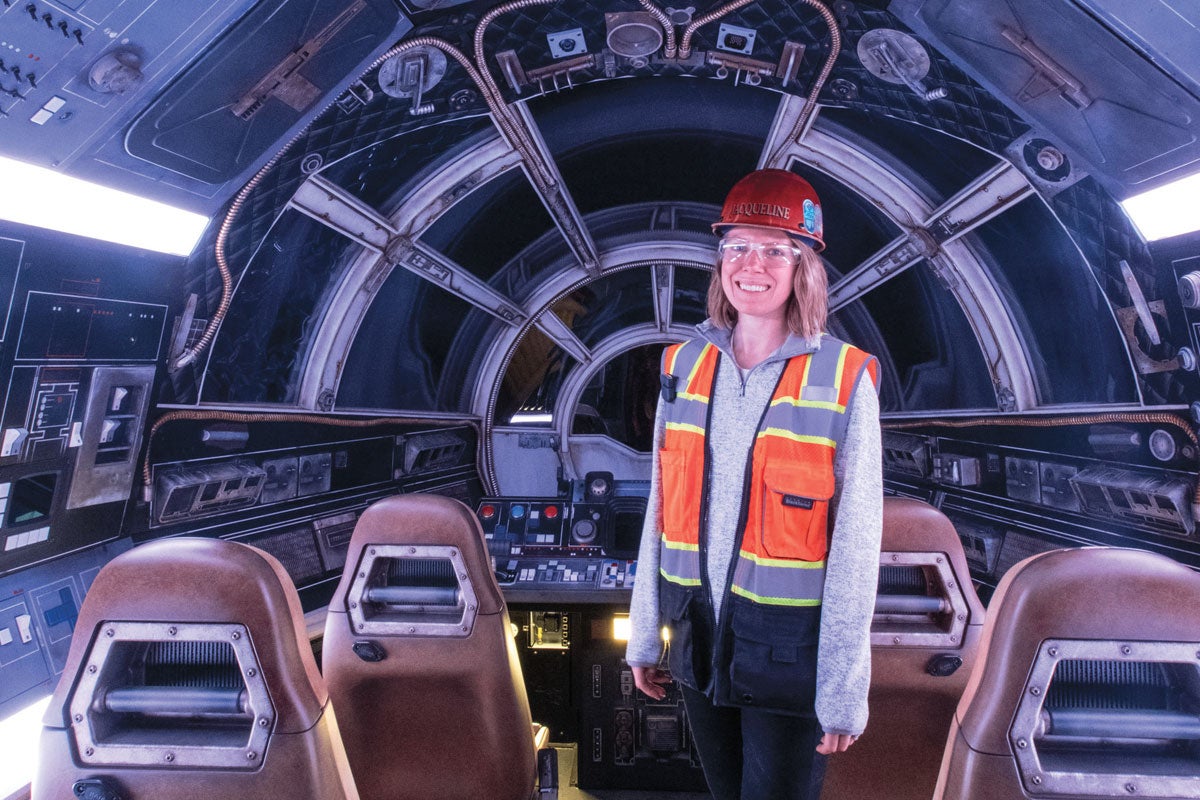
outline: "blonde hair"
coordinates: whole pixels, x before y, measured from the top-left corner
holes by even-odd
[[[806,337],[818,336],[825,330],[828,313],[828,281],[823,262],[814,250],[800,242],[798,260],[793,280],[793,289],[785,310],[785,316],[788,327],[792,333]],[[721,260],[718,256],[717,264],[712,274],[707,296],[707,314],[716,326],[725,329],[732,329],[736,323],[738,313],[724,292],[721,280]]]

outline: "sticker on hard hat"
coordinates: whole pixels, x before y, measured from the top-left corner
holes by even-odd
[[[817,230],[820,211],[810,199],[805,199],[802,206],[804,226],[809,233],[813,233]]]

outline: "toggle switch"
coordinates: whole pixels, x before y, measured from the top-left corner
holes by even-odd
[[[21,428],[10,428],[4,430],[2,443],[0,443],[0,457],[8,457],[20,453],[23,445],[29,434],[28,430]]]
[[[121,420],[103,419],[101,426],[101,431],[99,440],[101,444],[109,444],[113,442],[117,434],[121,429]]]
[[[31,2],[25,6],[25,11],[30,15],[32,20],[37,21],[37,9],[35,5]]]
[[[27,614],[16,616],[15,620],[21,642],[27,644],[32,641],[32,635],[31,616]]]

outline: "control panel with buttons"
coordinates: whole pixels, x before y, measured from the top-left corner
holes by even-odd
[[[535,592],[567,595],[573,600],[586,603],[588,591],[604,593],[603,601],[612,602],[614,592],[630,592],[636,573],[636,552],[645,506],[644,498],[618,497],[605,502],[574,502],[561,498],[508,498],[492,497],[482,499],[475,510],[484,532],[498,581],[505,592]]]

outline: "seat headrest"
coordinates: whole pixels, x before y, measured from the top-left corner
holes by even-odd
[[[1200,574],[1165,556],[1135,549],[1092,547],[1050,551],[1022,560],[1004,575],[989,606],[979,663],[965,691],[959,714],[964,736],[975,750],[996,754],[1008,753],[1007,731],[1030,668],[1042,642],[1047,639],[1186,642],[1197,640],[1196,608],[1200,608]]]
[[[345,572],[330,605],[331,610],[346,611],[346,598],[365,548],[371,545],[448,546],[459,548],[476,593],[479,614],[497,614],[503,609],[503,599],[496,583],[482,528],[473,512],[458,500],[430,494],[411,494],[386,498],[370,506],[358,520],[348,549]]]
[[[47,726],[66,727],[66,700],[91,642],[101,624],[110,621],[141,621],[195,623],[239,623],[248,629],[276,710],[276,733],[291,733],[310,729],[322,712],[328,696],[310,647],[299,599],[288,573],[274,557],[253,547],[219,539],[175,538],[146,543],[117,557],[98,573],[81,606],[65,670],[46,715]]]
[[[930,504],[910,498],[896,497],[885,497],[883,501],[883,532],[882,549],[886,551],[909,552],[961,552],[962,546],[954,526],[944,514]]]

